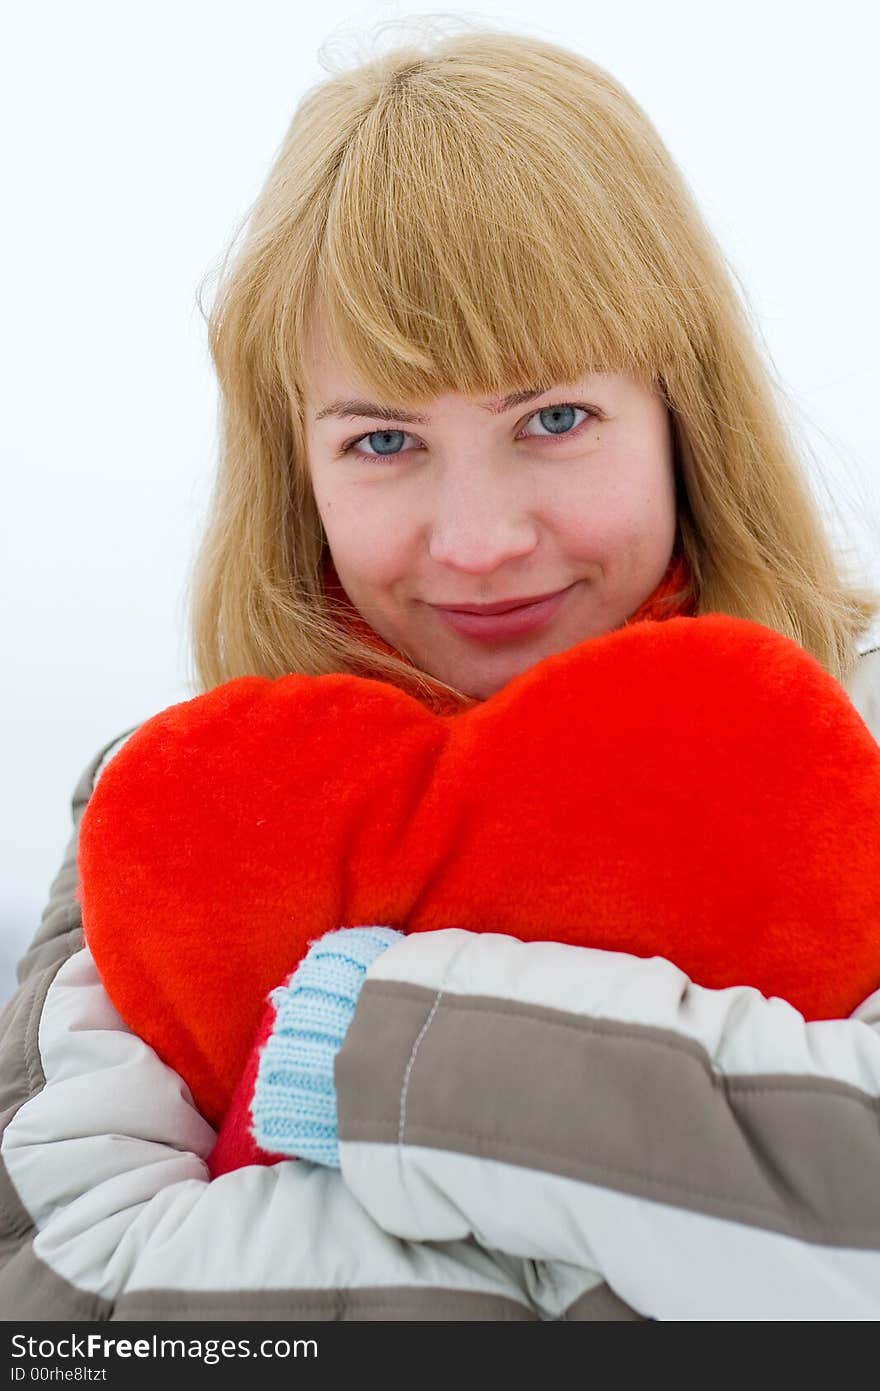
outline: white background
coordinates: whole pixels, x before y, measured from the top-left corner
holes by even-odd
[[[2,441],[3,803],[0,824],[0,1002],[13,988],[13,963],[35,930],[70,829],[70,791],[91,756],[115,735],[193,692],[185,686],[184,589],[204,517],[215,454],[216,392],[195,294],[256,196],[301,95],[322,76],[317,50],[328,39],[357,44],[382,20],[434,11],[432,6],[272,0],[37,3],[5,12],[0,81],[2,124]],[[679,164],[747,294],[768,360],[792,399],[814,484],[835,504],[866,577],[880,584],[880,413],[878,409],[877,140],[880,111],[876,71],[880,10],[873,0],[716,0],[506,1],[443,11],[566,44],[611,70],[645,108]]]

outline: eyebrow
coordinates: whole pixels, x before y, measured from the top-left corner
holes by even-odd
[[[316,413],[314,418],[316,422],[328,417],[346,418],[359,417],[377,418],[388,421],[397,420],[407,423],[424,424],[430,423],[430,417],[397,408],[390,408],[370,401],[342,399],[334,402],[324,407]],[[500,415],[518,405],[528,402],[550,391],[550,387],[544,386],[538,388],[515,392],[503,397],[493,399],[480,408],[493,415]]]

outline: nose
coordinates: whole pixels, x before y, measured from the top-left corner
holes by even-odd
[[[475,465],[469,476],[446,484],[434,495],[429,531],[429,555],[436,564],[475,574],[491,573],[507,562],[526,556],[535,549],[538,541],[538,528],[527,507],[502,480],[492,481],[480,476]]]

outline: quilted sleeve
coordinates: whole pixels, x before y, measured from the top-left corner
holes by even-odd
[[[37,937],[19,967],[19,988],[0,1015],[0,1306],[4,1318],[29,1320],[422,1319],[535,1320],[536,1316],[516,1263],[493,1257],[473,1242],[455,1241],[429,1248],[394,1237],[377,1226],[343,1184],[340,1173],[289,1160],[270,1167],[249,1167],[210,1182],[205,1158],[216,1138],[179,1077],[124,1024],[107,997],[84,942],[76,897],[76,843],[79,821],[105,750],[87,767],[73,797],[74,830]]]
[[[548,1279],[582,1269],[600,1272],[616,1296],[641,1317],[660,1319],[877,1319],[880,1315],[880,990],[847,1020],[807,1022],[791,1005],[748,988],[701,989],[667,960],[452,930],[411,935],[390,948],[370,966],[348,1033],[336,1061],[341,1169],[348,1187],[385,1231],[413,1241],[467,1239],[534,1262]]]

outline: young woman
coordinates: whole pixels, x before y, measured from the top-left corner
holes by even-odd
[[[636,103],[609,75],[580,56],[530,38],[478,31],[396,51],[324,81],[303,99],[212,310],[209,338],[223,398],[222,449],[213,514],[194,579],[192,640],[198,691],[246,674],[354,672],[396,683],[436,708],[457,709],[488,697],[542,658],[646,615],[722,612],[759,622],[796,641],[839,681],[880,739],[879,654],[858,654],[880,600],[845,574],[833,554],[728,271],[664,145]],[[793,1008],[744,988],[705,990],[667,961],[487,934],[428,932],[394,941],[368,967],[336,1069],[341,1168],[293,1162],[239,1169],[211,1182],[205,1161],[216,1138],[182,1082],[115,1013],[84,945],[76,893],[77,825],[115,740],[92,759],[73,795],[74,834],[2,1025],[3,1233],[0,1301],[7,1317],[46,1319],[224,1318],[483,1319],[860,1318],[880,1315],[880,1212],[874,1196],[880,1157],[880,991],[847,1019],[807,1023]],[[526,617],[513,620],[460,610],[516,603]]]

